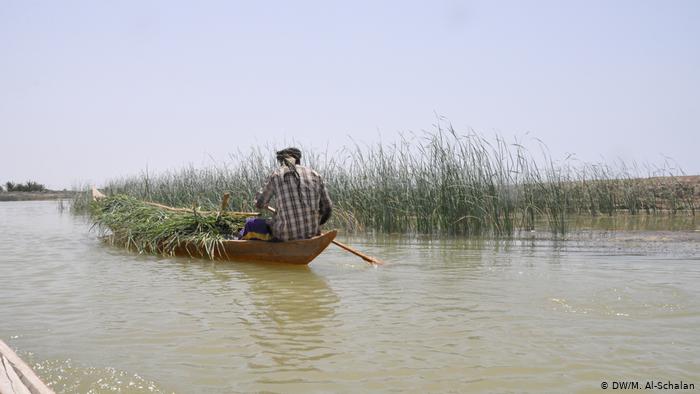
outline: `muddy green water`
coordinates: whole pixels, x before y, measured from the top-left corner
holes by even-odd
[[[296,393],[335,392],[600,392],[601,381],[684,382],[700,387],[700,233],[693,219],[631,219],[631,224],[604,219],[586,224],[597,230],[555,241],[541,233],[526,234],[524,239],[507,241],[450,239],[340,238],[389,263],[377,269],[332,246],[308,267],[277,266],[141,256],[100,244],[83,219],[58,211],[56,202],[0,202],[0,336],[35,368],[36,372],[57,392],[192,393],[273,392]]]

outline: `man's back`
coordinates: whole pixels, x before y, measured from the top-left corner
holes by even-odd
[[[272,223],[272,233],[275,238],[283,241],[310,238],[319,234],[321,221],[325,221],[330,214],[331,202],[321,176],[313,170],[296,164],[296,175],[290,167],[283,166],[276,170],[269,178],[258,197],[256,206],[261,207],[267,206],[274,195],[277,213]]]

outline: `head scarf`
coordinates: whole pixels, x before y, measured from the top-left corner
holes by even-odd
[[[282,162],[287,158],[294,158],[296,162],[296,164],[300,164],[300,161],[302,156],[301,151],[297,148],[291,147],[276,152],[276,156],[278,161]]]
[[[306,200],[303,195],[301,181],[296,165],[300,165],[301,155],[302,157],[301,151],[297,148],[291,147],[276,152],[276,157],[280,164],[285,165],[295,177],[297,182],[297,187],[299,198],[302,204],[306,206]]]

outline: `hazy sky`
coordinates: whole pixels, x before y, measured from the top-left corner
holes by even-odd
[[[431,129],[437,113],[448,118],[459,132],[474,129],[487,135],[521,136],[527,133],[544,141],[557,158],[573,152],[582,161],[625,159],[656,164],[670,156],[689,173],[700,174],[697,139],[700,125],[700,1],[591,1],[169,1],[0,1],[0,182],[35,180],[57,189],[141,172],[146,166],[155,171],[228,159],[228,154],[254,145],[294,139],[305,145],[336,147],[350,142],[348,135],[363,142],[390,141],[401,132]]]

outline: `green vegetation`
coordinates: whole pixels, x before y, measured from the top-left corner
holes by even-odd
[[[46,191],[45,185],[32,181],[28,181],[24,184],[7,181],[5,185],[7,192],[41,192]]]
[[[44,185],[33,181],[27,181],[25,184],[8,181],[4,185],[0,185],[0,201],[25,201],[50,200],[71,199],[75,197],[75,192],[64,190],[62,191],[56,191],[47,189]]]
[[[125,246],[140,253],[149,253],[156,252],[169,255],[174,254],[177,248],[186,244],[195,244],[200,250],[204,250],[211,259],[226,236],[237,231],[244,226],[245,216],[229,213],[222,214],[199,211],[195,209],[177,211],[165,209],[148,204],[133,197],[122,195],[115,195],[91,203],[91,216],[95,224],[106,233],[108,229],[110,243]]]
[[[631,214],[686,211],[693,214],[697,198],[692,187],[685,184],[668,169],[648,170],[644,178],[637,167],[578,164],[572,159],[555,163],[541,144],[539,154],[535,155],[518,142],[508,143],[500,138],[490,141],[477,134],[459,135],[452,128],[440,129],[436,132],[404,136],[396,143],[365,146],[356,145],[331,154],[321,154],[304,148],[302,162],[322,174],[335,205],[330,225],[352,231],[406,232],[466,235],[486,234],[509,236],[520,230],[530,230],[543,221],[553,233],[564,233],[572,215],[610,215],[623,211]],[[111,181],[104,189],[108,195],[123,194],[172,206],[201,206],[208,209],[215,208],[224,192],[231,192],[231,209],[252,211],[255,194],[275,167],[273,150],[252,149],[248,154],[237,153],[232,164],[202,168],[188,167],[155,175],[147,173]]]

